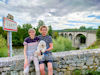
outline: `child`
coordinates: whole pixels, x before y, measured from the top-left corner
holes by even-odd
[[[40,75],[39,66],[38,58],[34,56],[34,54],[37,49],[38,44],[39,40],[39,38],[35,36],[35,32],[36,33],[34,29],[30,28],[28,31],[29,37],[25,38],[23,45],[24,43],[24,55],[25,59],[24,64],[24,75],[29,75],[28,71],[29,73],[29,69],[30,63],[32,61],[34,61],[35,68],[36,72],[36,75]]]

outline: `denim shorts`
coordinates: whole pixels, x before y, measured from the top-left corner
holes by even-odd
[[[44,56],[42,57],[43,58],[39,60],[39,64],[41,64],[47,62],[52,62],[53,61],[52,58],[53,60],[52,53],[53,52],[46,51],[44,54],[43,52]]]

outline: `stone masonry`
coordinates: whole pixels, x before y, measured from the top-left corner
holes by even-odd
[[[60,52],[53,53],[53,71],[54,75],[74,75],[72,74],[74,70],[78,69],[80,70],[91,69],[100,70],[100,49],[91,49],[87,50],[74,50],[70,51]],[[12,57],[0,58],[0,75],[23,75],[24,58],[24,56],[23,55],[21,56],[16,56]],[[33,62],[30,67],[30,75],[35,75],[35,72]]]

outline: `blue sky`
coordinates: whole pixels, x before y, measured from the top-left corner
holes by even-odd
[[[100,15],[98,16],[94,15],[90,15],[87,17],[91,17],[89,18],[93,17],[97,19],[100,19]]]
[[[27,23],[33,24],[32,25],[33,27],[37,27],[38,23],[39,20],[43,20],[47,26],[51,25],[54,30],[66,29],[71,28],[80,28],[78,27],[83,26],[97,28],[100,24],[100,0],[0,0],[0,26],[2,26],[2,17],[4,16],[6,17],[8,13],[12,14],[14,16],[14,20],[20,25]]]
[[[1,22],[3,20],[1,19],[0,19]]]

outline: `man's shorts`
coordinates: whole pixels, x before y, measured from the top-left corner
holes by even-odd
[[[48,51],[46,52],[45,52],[43,57],[41,57],[43,58],[39,60],[39,64],[41,64],[47,62],[52,62],[53,61],[52,58],[53,60],[52,54],[53,53]]]

